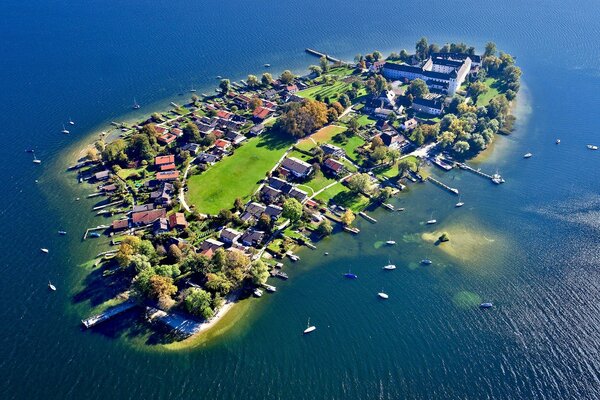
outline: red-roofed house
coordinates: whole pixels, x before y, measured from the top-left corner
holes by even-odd
[[[295,85],[289,85],[286,87],[286,91],[291,94],[293,94],[297,93],[299,89],[298,89],[297,85],[293,84]]]
[[[165,128],[160,126],[156,126],[155,124],[155,130],[158,134],[162,134],[166,132],[168,130]]]
[[[215,146],[220,149],[223,150],[227,150],[230,146],[231,148],[231,142],[228,141],[223,139],[219,139],[215,141]]]
[[[183,131],[181,129],[177,128],[172,128],[171,131],[171,133],[178,137],[181,137],[183,135]]]
[[[179,171],[175,170],[173,171],[169,171],[157,172],[156,175],[156,179],[159,181],[169,181],[176,180],[179,176]]]
[[[175,160],[174,155],[168,155],[164,156],[159,156],[155,157],[155,166],[160,166],[166,164],[170,164],[174,163]]]
[[[112,222],[112,230],[115,231],[119,231],[130,228],[129,227],[129,220],[127,219],[124,219],[120,220],[116,220]]]
[[[166,214],[166,210],[162,208],[160,209],[155,209],[146,211],[142,211],[138,212],[132,214],[132,221],[133,225],[145,225],[150,224],[160,218],[165,218]]]
[[[174,163],[170,163],[172,164],[164,164],[160,166],[160,171],[171,171],[176,169],[176,167]]]
[[[328,158],[330,159],[325,160],[324,164],[326,168],[333,172],[333,174],[337,175],[342,172],[344,168],[344,164],[332,158]]]
[[[172,229],[185,229],[188,225],[184,214],[182,213],[176,213],[169,216],[169,228]]]
[[[162,143],[167,145],[171,143],[177,139],[177,138],[178,137],[173,134],[169,133],[165,133],[158,138],[158,141]]]
[[[217,113],[217,117],[222,119],[227,120],[231,119],[233,115],[232,113],[225,110],[219,110]]]
[[[261,121],[267,118],[274,111],[263,106],[256,108],[253,113],[253,117],[256,119],[261,120]]]

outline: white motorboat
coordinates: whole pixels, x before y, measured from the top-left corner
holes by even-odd
[[[69,121],[67,122],[71,125],[75,125],[75,123],[69,116]]]
[[[48,283],[48,287],[51,291],[55,291],[57,290],[55,286],[49,281]]]
[[[437,223],[437,220],[435,219],[431,219],[426,222],[429,225]]]
[[[69,134],[70,132],[70,131],[66,129],[64,123],[63,126],[63,130],[61,132],[64,134]]]
[[[377,294],[380,298],[384,299],[388,299],[389,297],[389,295],[382,291]]]
[[[422,261],[421,259],[421,264],[428,265],[432,264],[432,261],[428,259],[423,259]]]
[[[456,207],[458,208],[464,206],[464,202],[461,201],[460,197],[459,195],[459,201],[455,204],[455,208]]]
[[[261,297],[263,295],[263,291],[258,288],[256,288],[253,293],[255,297]]]
[[[41,248],[41,250],[40,248],[41,252],[45,253],[49,253],[49,250],[46,248]]]
[[[388,240],[387,242],[386,240],[386,245],[394,245],[397,243],[393,240]]]
[[[526,158],[530,158],[534,155],[533,154],[529,152],[527,153],[522,157]]]
[[[394,270],[396,269],[396,265],[392,264],[388,264],[383,267],[384,270]]]
[[[316,330],[316,326],[311,326],[310,323],[310,318],[309,318],[307,323],[307,327],[303,332],[303,334],[308,334]]]
[[[555,143],[558,144],[562,143],[561,142],[560,138],[559,140],[558,138]]]

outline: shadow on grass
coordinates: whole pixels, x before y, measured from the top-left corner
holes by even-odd
[[[280,150],[288,147],[294,143],[295,139],[278,129],[274,127],[267,132],[262,135],[259,140],[257,147],[265,147],[270,150]]]
[[[103,265],[102,267],[94,269],[84,280],[85,288],[74,295],[72,301],[75,303],[80,303],[85,301],[89,301],[92,307],[98,306],[108,300],[112,299],[119,294],[127,290],[130,284],[131,277],[124,273],[117,272],[113,275],[106,277],[103,276],[103,271],[110,267]]]

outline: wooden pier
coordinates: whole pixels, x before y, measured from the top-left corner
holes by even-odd
[[[83,326],[88,329],[115,316],[124,312],[131,309],[137,305],[134,301],[129,300],[123,303],[108,309],[102,313],[91,317],[82,321]]]
[[[110,227],[107,225],[99,225],[99,226],[92,228],[88,228],[85,233],[83,237],[83,240],[86,240],[89,233],[90,233],[97,230],[104,230]]]
[[[344,231],[354,234],[357,234],[361,231],[357,228],[348,226],[345,225],[343,228]]]
[[[324,57],[329,61],[336,63],[345,63],[339,59],[330,56],[326,54],[310,48],[306,48],[305,51],[306,53],[319,57],[319,58]]]
[[[458,189],[454,188],[451,187],[434,178],[430,176],[427,179],[438,186],[456,195],[460,194],[459,193]]]
[[[491,180],[493,177],[490,175],[485,173],[480,170],[477,170],[471,167],[464,163],[459,163],[458,165],[461,169],[469,171],[475,174]]]
[[[377,223],[377,220],[374,218],[370,216],[364,212],[360,211],[362,212],[359,212],[359,215],[366,219],[368,221],[372,223]]]

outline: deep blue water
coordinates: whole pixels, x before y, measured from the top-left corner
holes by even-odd
[[[599,249],[600,203],[597,174],[599,155],[585,149],[585,143],[600,143],[598,118],[600,78],[598,47],[600,4],[594,1],[363,1],[242,2],[202,1],[29,1],[6,0],[0,4],[0,173],[3,183],[0,252],[2,331],[0,342],[0,398],[115,398],[254,398],[319,399],[323,398],[600,399]],[[454,210],[455,199],[433,186],[418,186],[397,200],[408,212],[392,214],[380,209],[372,214],[381,222],[372,225],[361,220],[359,237],[338,234],[319,245],[319,250],[302,252],[302,261],[290,268],[291,280],[278,284],[278,294],[251,303],[237,321],[237,326],[197,349],[171,353],[139,343],[134,332],[115,326],[99,332],[81,332],[77,324],[93,303],[103,300],[100,292],[81,295],[88,271],[78,266],[99,251],[96,242],[80,242],[81,227],[101,222],[89,214],[93,201],[74,201],[88,193],[62,172],[89,133],[104,129],[108,121],[126,118],[135,96],[145,114],[160,108],[194,85],[200,92],[211,90],[216,74],[238,79],[263,72],[263,63],[271,63],[274,74],[288,68],[300,72],[316,60],[304,54],[304,47],[313,47],[347,59],[377,49],[387,52],[410,48],[422,34],[434,42],[464,41],[482,48],[488,39],[515,56],[524,72],[518,128],[512,136],[501,139],[479,164],[485,171],[499,169],[509,182],[498,188],[473,175],[457,172],[439,176],[462,190],[465,208]],[[421,224],[433,213],[455,241],[465,245],[451,256],[420,239],[429,229]],[[319,330],[308,339],[299,335],[309,315]],[[498,307],[484,314],[473,305],[480,300],[493,301]],[[44,163],[36,167],[23,149],[33,147]],[[77,123],[68,137],[59,133],[69,116]],[[349,267],[360,276],[356,283],[339,279]],[[400,244],[392,249],[375,248],[392,235]],[[383,287],[391,295],[389,302],[378,302],[374,294]],[[392,259],[400,268],[384,275],[380,267]],[[425,256],[435,261],[430,269],[415,264]],[[60,289],[51,296],[45,286],[50,278]],[[535,156],[525,162],[521,156],[530,150]],[[57,229],[69,230],[67,237],[57,237]],[[50,247],[50,255],[39,254],[39,247]]]

